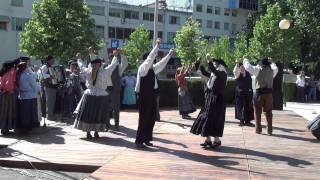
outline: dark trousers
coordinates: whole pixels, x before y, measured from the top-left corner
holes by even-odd
[[[245,123],[250,123],[250,120],[251,122],[253,116],[251,115],[253,114],[252,111],[252,91],[240,91],[236,92],[235,108],[236,114],[236,118],[240,120],[240,122]]]
[[[120,111],[120,104],[121,98],[120,100],[121,94],[120,90],[112,90],[110,94],[112,103],[111,108],[110,110],[113,118],[114,118],[115,124],[115,125],[119,125]]]
[[[261,94],[255,93],[254,98],[254,111],[256,132],[259,133],[263,132],[262,131],[261,122],[261,116],[262,112],[264,112],[266,119],[267,123],[267,127],[268,133],[272,133],[272,116],[273,102],[273,98],[272,93],[265,94]]]
[[[298,102],[305,102],[305,89],[306,88],[297,86],[296,93],[296,97]]]

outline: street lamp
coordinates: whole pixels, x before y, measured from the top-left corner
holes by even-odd
[[[282,19],[279,23],[279,28],[284,31],[289,29],[290,27],[290,21],[286,19]],[[282,57],[283,69],[285,69],[284,53],[285,43],[285,34],[284,32],[282,41],[283,45],[282,52]],[[284,104],[286,107],[286,99],[287,101],[286,93],[284,93]],[[282,85],[283,80],[284,82],[284,76],[281,83],[281,87]]]

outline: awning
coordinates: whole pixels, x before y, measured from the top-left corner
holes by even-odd
[[[10,17],[6,16],[0,15],[0,22],[10,22]]]

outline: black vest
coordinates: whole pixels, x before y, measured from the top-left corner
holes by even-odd
[[[120,91],[121,89],[121,76],[119,74],[119,64],[114,71],[112,73],[111,77],[113,89],[115,91]]]
[[[151,95],[156,93],[157,89],[154,89],[155,84],[155,80],[156,76],[154,71],[152,67],[148,72],[146,76],[145,77],[141,77],[140,88],[140,95],[145,96]]]
[[[236,80],[237,83],[236,90],[240,92],[244,91],[248,91],[252,90],[252,80],[251,76],[249,72],[245,71],[246,72],[246,76],[244,78],[241,73],[240,75]]]

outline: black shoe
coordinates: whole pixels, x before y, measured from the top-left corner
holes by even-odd
[[[240,122],[239,126],[244,126],[246,124],[244,122]]]
[[[95,138],[99,138],[100,137],[98,132],[95,132],[94,135]]]
[[[246,122],[245,125],[249,127],[255,127],[255,125],[254,124],[250,122]]]
[[[205,142],[199,145],[203,147],[209,146],[212,146],[212,142],[210,141],[205,140]]]
[[[90,132],[87,132],[87,139],[92,139],[93,138]]]
[[[272,136],[272,132],[270,132],[266,133],[270,136]]]
[[[115,130],[118,131],[120,130],[120,128],[118,124],[115,125]]]
[[[150,146],[153,147],[154,145],[150,142],[146,142],[144,143],[146,146]]]
[[[188,116],[186,115],[182,115],[182,119],[188,119]]]
[[[142,148],[146,148],[146,146],[142,143],[134,143],[136,144],[136,148],[141,149]]]

